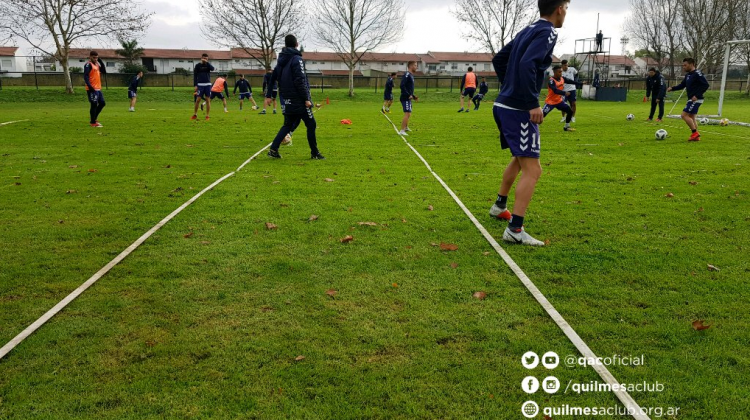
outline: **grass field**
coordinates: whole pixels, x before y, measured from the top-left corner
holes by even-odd
[[[0,419],[283,418],[306,419],[518,419],[523,402],[534,399],[541,406],[621,406],[612,392],[526,395],[519,386],[525,376],[556,376],[563,385],[601,380],[590,367],[525,370],[520,357],[528,351],[578,356],[578,352],[379,112],[379,95],[363,91],[352,101],[341,92],[330,92],[331,103],[317,112],[319,147],[328,160],[311,162],[302,127],[280,161],[261,156],[190,206],[55,318],[0,361]],[[629,393],[643,407],[680,407],[678,419],[738,419],[750,415],[750,252],[750,128],[705,126],[700,143],[687,143],[689,131],[679,119],[645,124],[649,105],[639,102],[644,92],[631,92],[628,103],[580,102],[575,134],[563,132],[556,112],[542,126],[542,176],[526,218],[527,231],[550,244],[542,249],[506,245],[506,250],[598,356],[643,356],[646,365],[609,367],[621,384],[662,383],[665,391]],[[239,110],[233,97],[228,115],[215,106],[211,121],[190,122],[190,91],[143,90],[135,113],[128,113],[124,90],[108,89],[100,129],[89,128],[86,96],[65,97],[59,91],[0,90],[0,122],[23,120],[0,128],[0,345],[5,344],[163,218],[209,184],[231,172],[272,140],[284,117]],[[509,153],[500,149],[489,100],[476,112],[458,114],[457,94],[426,92],[416,105],[408,139],[498,241],[506,225],[487,216]],[[750,114],[748,97],[732,96],[725,104],[726,117],[741,120]],[[652,133],[661,126],[671,133],[666,141],[655,141]],[[710,96],[702,111],[716,112],[716,96]],[[698,332],[691,325],[701,319],[712,327]],[[459,246],[456,251],[442,251],[440,242]],[[391,118],[399,122],[402,112],[394,105]],[[483,301],[472,297],[477,290],[487,293]]]

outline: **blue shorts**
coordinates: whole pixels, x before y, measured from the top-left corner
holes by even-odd
[[[517,157],[529,157],[538,159],[540,156],[540,137],[539,126],[531,122],[529,111],[505,109],[496,105],[493,108],[494,118],[500,132],[500,138],[502,149],[510,149],[512,156]]]
[[[212,88],[211,84],[206,86],[197,86],[197,91],[196,100],[198,96],[199,97],[206,99],[206,97],[210,97],[211,93],[211,88]]]
[[[476,88],[465,88],[462,93],[462,94],[460,95],[465,96],[473,97],[476,91]]]
[[[483,100],[485,95],[480,93],[480,94],[475,95],[473,99],[480,100],[480,101]]]
[[[393,101],[394,99],[394,97],[392,93],[385,93],[384,96],[384,101]]]
[[[252,92],[244,92],[246,93],[240,92],[240,94],[239,99],[242,100],[247,99],[251,99],[252,97]]]
[[[568,104],[564,101],[557,104],[553,105],[552,105],[545,103],[545,104],[542,110],[545,117],[549,114],[552,110],[557,109],[563,112],[568,113],[572,113],[572,110]]]
[[[699,109],[703,102],[703,99],[699,99],[698,101],[694,102],[692,100],[688,100],[685,107],[682,111],[692,115],[698,114]]]
[[[570,103],[578,101],[577,100],[577,90],[573,90],[571,91],[566,91],[567,94],[568,92],[571,94],[568,96],[566,96],[566,101]]]
[[[137,93],[134,91],[128,90],[128,98],[131,99],[137,97]]]
[[[88,91],[87,93],[88,99],[90,103],[105,103],[104,98],[102,92],[99,90],[95,90],[93,91]]]
[[[411,113],[412,111],[412,104],[411,100],[401,100],[401,102],[404,114],[405,113]]]
[[[275,90],[271,92],[271,97],[272,99],[276,99],[278,92],[279,91]],[[266,93],[264,90],[264,95],[265,97]]]
[[[223,100],[224,98],[224,96],[222,92],[213,92],[213,90],[210,94],[210,99],[218,98]]]

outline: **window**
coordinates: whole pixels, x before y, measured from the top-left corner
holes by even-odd
[[[403,66],[406,64],[403,62],[401,62],[400,65]]]
[[[451,69],[453,70],[457,70],[458,68],[458,64],[456,63],[452,63],[452,65]]]
[[[322,61],[321,60],[320,64],[323,65],[326,63]]]
[[[4,69],[9,69],[13,67],[12,64],[12,60],[8,59],[3,59],[1,63],[1,67]]]
[[[490,69],[490,64],[486,63],[484,65],[484,69],[485,71],[489,71]]]
[[[82,59],[80,60],[78,61],[80,62],[84,62],[84,60]]]
[[[115,65],[115,63],[113,62],[107,62],[106,66],[112,68],[110,67],[114,67]]]
[[[180,63],[183,63],[185,61],[183,60],[179,60]]]

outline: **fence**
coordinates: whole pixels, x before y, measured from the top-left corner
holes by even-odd
[[[58,72],[19,73],[5,72],[0,75],[0,90],[4,87],[65,87],[64,73]],[[141,88],[157,87],[162,88],[180,88],[193,87],[193,74],[153,74],[149,73],[145,75],[141,81]],[[454,92],[458,93],[460,86],[460,77],[432,76],[415,77],[416,92],[439,91]],[[348,76],[327,76],[312,74],[308,74],[308,80],[312,90],[323,92],[327,89],[346,89],[350,86]],[[356,90],[370,89],[376,92],[383,91],[387,77],[383,76],[354,76],[354,86]],[[112,87],[127,87],[134,74],[114,73],[109,73],[103,76],[103,90]],[[626,88],[630,90],[645,90],[645,79],[609,79],[603,82],[601,86],[617,86]],[[743,92],[748,88],[747,80],[727,80],[727,91],[734,91]],[[83,73],[71,73],[71,79],[74,87],[84,87]],[[245,76],[251,85],[259,91],[262,84],[263,76]],[[497,92],[499,88],[498,79],[488,77],[487,82],[491,92]],[[720,90],[720,84],[719,80],[710,81],[710,90]],[[668,86],[674,86],[683,80],[679,79],[667,80]],[[228,83],[232,89],[237,77],[229,76]]]

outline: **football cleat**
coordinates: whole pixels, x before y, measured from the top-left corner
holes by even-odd
[[[503,220],[509,221],[511,219],[511,215],[510,211],[507,210],[507,208],[501,208],[495,204],[494,203],[489,212],[490,216]]]
[[[279,151],[274,151],[273,149],[269,149],[269,151],[267,154],[268,157],[279,159],[281,158],[281,155],[277,152]]]
[[[538,240],[526,233],[523,227],[520,229],[515,230],[508,227],[504,232],[503,236],[503,240],[510,243],[514,243],[518,244],[534,246],[545,246],[544,242]]]

